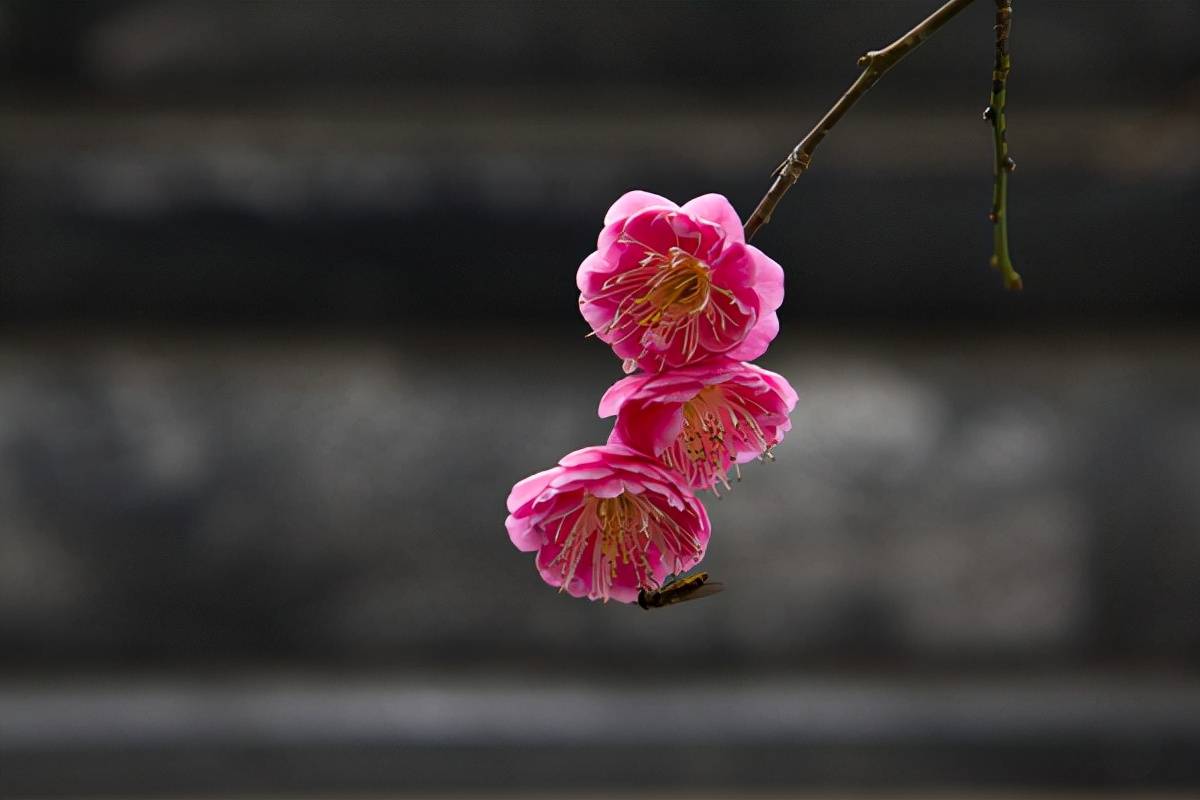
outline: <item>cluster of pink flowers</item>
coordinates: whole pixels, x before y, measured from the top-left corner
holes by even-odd
[[[600,400],[599,415],[617,418],[607,444],[569,453],[554,467],[518,482],[508,497],[506,527],[516,548],[536,554],[536,566],[546,582],[578,597],[634,603],[640,590],[657,590],[669,575],[685,572],[703,559],[711,530],[706,510],[694,492],[728,487],[728,471],[749,460],[768,458],[790,427],[789,415],[798,397],[784,377],[746,362],[763,354],[780,328],[776,312],[783,299],[783,271],[777,263],[746,242],[738,216],[725,197],[710,193],[680,206],[658,195],[635,190],[622,196],[607,212],[596,250],[583,261],[577,273],[581,311],[597,338],[608,344],[631,374],[615,383]]]

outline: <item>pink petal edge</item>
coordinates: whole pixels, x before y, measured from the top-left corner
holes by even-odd
[[[605,226],[650,207],[661,207],[673,210],[678,210],[679,206],[672,201],[662,196],[641,190],[632,190],[621,196],[609,209],[604,218]]]
[[[682,210],[720,226],[724,232],[726,243],[745,243],[743,226],[737,213],[726,197],[716,193],[710,193],[695,198],[682,205]]]

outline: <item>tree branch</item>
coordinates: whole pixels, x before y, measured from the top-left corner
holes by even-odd
[[[863,71],[850,87],[776,169],[772,174],[775,181],[744,225],[747,241],[769,221],[775,208],[788,190],[808,168],[817,145],[856,102],[888,71],[953,17],[967,7],[974,0],[950,0],[902,37],[880,50],[869,51],[858,59],[858,65]]]
[[[1007,206],[1008,177],[1016,166],[1008,151],[1006,117],[1007,80],[1011,65],[1008,43],[1011,24],[1012,0],[996,0],[995,55],[989,106],[984,110],[984,119],[991,124],[994,144],[994,180],[992,209],[988,216],[993,226],[993,252],[989,265],[1001,272],[1005,287],[1011,290],[1023,289],[1022,280],[1011,262],[1008,243]]]

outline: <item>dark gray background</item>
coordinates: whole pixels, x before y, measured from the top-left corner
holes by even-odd
[[[782,334],[761,363],[786,375],[800,392],[794,431],[771,466],[751,465],[730,498],[708,503],[716,531],[705,565],[731,587],[721,597],[655,614],[557,597],[506,539],[503,502],[511,483],[608,434],[594,407],[620,367],[577,316],[574,274],[613,199],[635,186],[679,199],[719,190],[746,216],[767,186],[771,169],[855,76],[855,56],[891,41],[933,8],[933,2],[691,3],[68,3],[0,2],[0,794],[479,791],[496,792],[1185,788],[1200,786],[1200,347],[1197,205],[1200,198],[1200,4],[1192,2],[1016,2],[1010,104],[1012,246],[1028,290],[1006,294],[989,268],[990,132],[980,120],[990,78],[992,4],[981,0],[884,79],[837,128],[756,242],[787,270]]]

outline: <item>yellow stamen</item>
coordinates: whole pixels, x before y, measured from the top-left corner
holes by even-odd
[[[699,556],[702,547],[696,537],[668,514],[654,505],[643,495],[625,492],[615,498],[600,498],[590,495],[584,495],[573,525],[562,543],[562,548],[549,565],[560,565],[561,580],[560,591],[564,589],[589,551],[592,559],[592,596],[607,599],[617,574],[619,564],[633,564],[639,588],[653,588],[656,584],[653,569],[646,554],[646,546],[652,543],[663,557],[684,555]]]
[[[622,339],[640,334],[666,344],[678,336],[683,336],[681,349],[687,358],[693,358],[699,347],[699,324],[701,319],[707,320],[714,328],[724,332],[731,321],[727,312],[712,302],[713,292],[733,300],[734,296],[730,290],[712,284],[710,268],[707,264],[679,247],[673,247],[665,254],[649,250],[637,267],[609,279],[603,286],[603,293],[594,299],[626,293],[607,328],[610,333],[632,320],[633,324]]]
[[[731,489],[726,472],[735,459],[742,445],[751,444],[765,457],[771,460],[775,441],[769,441],[748,405],[757,405],[717,386],[709,386],[682,405],[683,426],[674,443],[660,457],[668,467],[683,473],[691,485],[716,488],[718,482],[727,489]]]

